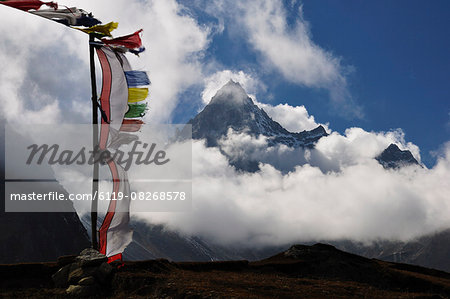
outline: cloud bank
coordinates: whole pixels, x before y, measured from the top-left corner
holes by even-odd
[[[311,115],[310,116],[304,105],[298,106],[292,106],[288,104],[279,104],[275,106],[258,102],[257,105],[261,108],[273,119],[282,125],[286,129],[291,132],[300,132],[304,130],[311,130],[321,125],[329,132],[328,124],[320,124],[316,122],[314,116]]]
[[[319,168],[323,173],[336,172],[342,171],[343,168],[354,165],[372,163],[372,160],[391,144],[396,144],[401,149],[411,151],[416,160],[420,162],[421,160],[419,148],[415,145],[409,142],[405,142],[405,135],[401,129],[387,132],[368,132],[360,128],[351,128],[346,130],[344,135],[334,132],[328,136],[321,138],[313,149],[295,148],[280,144],[269,147],[269,138],[261,135],[257,137],[250,136],[244,132],[236,132],[229,128],[228,134],[219,141],[220,150],[232,161],[240,160],[247,161],[258,161],[270,165],[283,172],[289,171],[293,171],[296,166],[301,166],[307,164]]]
[[[205,148],[203,141],[193,141],[193,210],[187,213],[155,213],[134,215],[157,223],[162,223],[187,235],[195,234],[221,244],[248,246],[269,245],[318,240],[351,239],[366,242],[382,239],[406,240],[450,226],[448,197],[450,185],[445,178],[450,178],[450,144],[446,144],[445,153],[431,170],[415,166],[395,170],[385,170],[372,156],[375,151],[368,155],[362,145],[363,140],[384,143],[389,142],[396,133],[376,134],[352,130],[345,136],[331,136],[324,138],[324,143],[336,144],[336,139],[346,139],[348,148],[333,146],[331,152],[354,150],[355,157],[348,156],[338,161],[329,160],[330,166],[323,162],[322,167],[339,167],[336,171],[324,171],[309,164],[298,165],[290,172],[284,173],[268,163],[278,166],[273,157],[283,158],[282,147],[266,153],[266,163],[260,164],[260,171],[253,173],[242,173],[229,166],[227,159],[217,148]],[[255,147],[253,153],[264,148],[264,139],[244,140],[247,136],[234,136],[234,144],[239,137],[244,144]],[[288,153],[285,157],[296,159],[287,149]],[[306,155],[296,160],[312,159]],[[322,154],[330,158],[330,151]]]

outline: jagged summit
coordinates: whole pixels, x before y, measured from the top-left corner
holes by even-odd
[[[218,104],[220,103],[234,105],[239,104],[244,105],[253,103],[242,86],[237,82],[230,79],[222,88],[218,90],[211,100],[210,105]]]
[[[324,128],[320,126],[311,131],[305,131],[298,133],[293,133],[288,131],[277,122],[271,119],[264,110],[256,106],[239,83],[229,80],[214,96],[206,107],[193,119],[188,122],[192,125],[192,137],[195,139],[207,139],[207,146],[217,146],[219,139],[226,135],[230,127],[236,132],[245,132],[254,136],[263,135],[269,138],[269,145],[282,144],[292,147],[312,147],[316,141],[327,134]]]
[[[412,154],[409,150],[401,150],[398,146],[394,144],[390,144],[380,155],[375,158],[385,168],[399,168],[403,166],[412,165],[417,165],[419,164]]]

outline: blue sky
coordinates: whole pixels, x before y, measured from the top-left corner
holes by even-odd
[[[330,53],[338,59],[346,78],[349,95],[355,104],[361,106],[363,116],[342,115],[337,107],[329,104],[329,95],[324,88],[307,86],[288,81],[275,70],[267,70],[260,53],[251,46],[246,35],[237,33],[240,29],[234,27],[230,18],[224,17],[224,31],[214,35],[205,53],[206,58],[213,57],[226,68],[255,72],[266,88],[257,92],[258,101],[272,104],[287,103],[293,106],[304,104],[310,114],[315,116],[316,121],[323,123],[329,122],[331,129],[341,132],[350,127],[357,126],[369,131],[387,131],[391,129],[402,128],[406,135],[406,139],[421,147],[422,161],[430,167],[435,163],[435,156],[430,152],[438,150],[441,145],[449,139],[450,127],[450,86],[449,82],[450,66],[450,1],[435,1],[428,3],[420,1],[322,1],[284,1],[287,23],[292,28],[301,17],[298,9],[302,8],[303,20],[308,24],[311,40],[319,47]],[[183,3],[200,24],[212,24],[220,22],[215,12],[205,12],[204,5],[185,0]],[[176,113],[176,119],[184,121],[193,115],[186,116],[186,104],[195,114],[197,107],[192,108],[191,101],[181,101],[182,113]],[[194,88],[184,94],[186,98],[198,96]]]
[[[424,162],[431,163],[432,159],[428,152],[436,149],[439,145],[448,140],[449,135],[450,89],[449,79],[450,69],[450,32],[450,3],[446,1],[425,2],[421,1],[348,1],[339,4],[335,1],[309,1],[304,3],[304,12],[311,19],[313,36],[317,43],[331,49],[356,68],[352,78],[352,92],[365,108],[366,116],[360,124],[368,130],[383,130],[400,127],[406,132],[407,138],[421,147]],[[338,130],[349,125],[345,121],[333,118],[331,122]],[[321,117],[314,111],[318,108],[311,102],[311,112]]]

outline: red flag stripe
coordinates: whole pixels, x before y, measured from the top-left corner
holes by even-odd
[[[141,120],[129,119],[124,119],[121,126],[120,131],[129,132],[134,132],[139,131],[139,130],[142,126],[145,123]]]
[[[121,253],[108,257],[108,263],[110,263],[114,261],[122,261],[122,253]]]
[[[56,3],[52,2],[44,2],[37,0],[11,0],[9,1],[0,1],[0,4],[6,5],[11,7],[25,11],[32,10],[32,9],[37,10],[44,4],[57,10],[58,6]]]
[[[141,28],[140,30],[139,30],[132,34],[112,39],[108,39],[104,38],[101,39],[103,43],[110,45],[120,45],[125,47],[129,49],[134,49],[139,48],[142,46],[142,42],[139,33],[143,31]]]
[[[101,226],[99,230],[99,252],[106,255],[107,237],[107,233],[110,225],[114,216],[117,202],[115,199],[117,194],[119,190],[120,182],[119,173],[118,175],[117,167],[114,161],[110,160],[108,163],[109,168],[111,172],[113,180],[113,192],[112,197],[109,204],[108,211]]]
[[[110,107],[110,99],[112,80],[112,76],[111,67],[106,55],[100,48],[96,49],[97,53],[102,69],[102,89],[100,99],[101,106],[106,115],[107,120],[109,123],[111,114]],[[102,121],[100,136],[100,140],[99,145],[100,149],[106,149],[109,133],[109,125],[103,125],[107,123],[102,117],[101,123]]]

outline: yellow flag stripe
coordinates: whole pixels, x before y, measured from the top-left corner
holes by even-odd
[[[142,101],[146,99],[148,95],[148,88],[129,88],[128,91],[128,102],[130,103],[134,103]]]
[[[111,37],[111,31],[118,28],[118,23],[116,22],[112,22],[102,25],[97,25],[84,29],[80,28],[76,28],[84,32],[89,34],[92,33],[100,33],[107,36]]]

